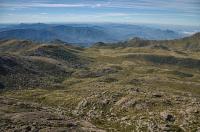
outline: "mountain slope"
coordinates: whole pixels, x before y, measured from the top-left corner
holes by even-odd
[[[135,38],[127,41],[116,43],[112,43],[108,44],[104,43],[97,43],[93,46],[97,46],[110,47],[112,48],[117,47],[148,47],[161,49],[170,50],[168,49],[176,50],[174,49],[184,50],[188,50],[199,51],[200,49],[200,33],[197,33],[189,37],[181,38],[183,39],[167,40],[147,40],[139,38]]]
[[[37,43],[33,44],[32,41],[25,40],[21,40],[11,39],[10,40],[6,40],[0,41],[0,51],[1,53],[6,52],[16,53],[16,54],[25,51],[23,50],[27,50],[35,46],[35,45],[39,45]]]
[[[12,30],[4,31],[0,32],[0,39],[21,39],[30,40],[42,42],[45,41],[51,41],[57,38],[55,33],[45,30],[41,30],[29,29],[14,29],[16,30]]]
[[[0,40],[0,90],[0,126],[0,131],[8,131],[12,130],[19,131],[62,131],[66,130],[73,131],[120,131],[124,132],[141,131],[170,131],[174,132],[191,131],[198,131],[200,124],[200,60],[200,52],[184,45],[185,41],[195,42],[199,41],[199,34],[179,40],[167,41],[155,41],[136,38],[132,40],[111,45],[102,42],[92,47],[83,48],[67,44],[61,41],[57,40],[45,44],[19,40]]]
[[[68,42],[73,43],[91,43],[101,41],[107,41],[107,42],[115,40],[109,35],[109,34],[104,31],[103,30],[92,27],[76,27],[61,25],[52,25],[52,26],[44,24],[36,24],[30,25],[24,24],[26,25],[19,25],[5,29],[1,29],[4,30],[0,32],[0,39],[26,39],[34,41],[43,42],[49,42],[54,40],[57,39]]]
[[[170,42],[167,44],[171,47],[176,46],[174,47],[181,48],[186,50],[190,49],[188,50],[200,51],[200,33],[197,33],[189,37],[185,37],[185,38],[179,40],[175,40],[171,42]]]
[[[29,41],[13,40],[9,40],[5,41],[1,41],[0,44],[0,79],[5,83],[1,84],[6,87],[15,88],[20,88],[40,86],[41,87],[47,87],[53,84],[59,79],[66,78],[73,73],[74,69],[78,69],[84,67],[90,63],[90,59],[85,57],[81,55],[82,50],[83,49],[67,45],[59,44],[60,45],[54,44],[40,44]]]

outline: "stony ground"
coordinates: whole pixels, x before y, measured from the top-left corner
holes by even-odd
[[[69,68],[68,64],[64,61],[57,62],[59,59],[49,61],[50,56],[39,58],[41,60],[57,66],[48,68],[53,69],[51,74],[47,69],[43,68],[44,75],[39,67],[33,67],[36,73],[30,74],[35,78],[28,79],[29,72],[25,66],[24,70],[27,74],[26,81],[34,82],[34,79],[41,76],[51,75],[52,79],[46,78],[44,79],[48,81],[41,80],[46,87],[40,87],[40,85],[34,85],[34,87],[23,87],[16,89],[5,89],[0,92],[0,131],[30,131],[34,132],[43,131],[56,131],[60,132],[65,131],[130,131],[140,132],[144,131],[157,132],[167,131],[172,132],[196,132],[200,131],[200,86],[199,51],[194,52],[181,50],[180,51],[160,49],[126,47],[120,48],[93,47],[84,49],[79,53],[84,59],[89,60],[85,66],[73,67]],[[64,74],[58,74],[54,77],[54,72],[60,72],[61,70]],[[62,76],[62,78],[55,81],[51,81],[58,76]],[[1,75],[5,82],[6,79],[14,81]],[[65,74],[65,71],[70,71],[70,74]],[[37,60],[33,63],[37,66]],[[21,68],[19,65],[16,69]],[[37,72],[42,74],[37,75]]]
[[[21,101],[11,98],[0,97],[0,126],[0,131],[3,132],[27,132],[31,131],[36,132],[38,131],[43,132],[51,132],[58,131],[62,132],[75,131],[79,131],[83,132],[88,131],[94,131],[103,132],[103,130],[97,129],[95,126],[88,122],[84,120],[77,120],[76,118],[72,118],[64,116],[61,110],[50,107],[45,107],[40,105],[36,103]]]

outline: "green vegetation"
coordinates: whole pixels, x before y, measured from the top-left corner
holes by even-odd
[[[28,42],[19,47],[21,41],[15,40],[1,41],[0,46],[1,55],[0,60],[0,89],[2,89],[0,95],[0,120],[1,131],[10,130],[9,127],[16,130],[23,130],[20,126],[30,126],[31,130],[41,130],[48,127],[55,131],[64,127],[68,130],[95,131],[181,131],[198,131],[200,124],[200,65],[200,55],[198,47],[195,43],[195,48],[187,48],[187,50],[182,50],[185,48],[184,44],[189,42],[200,42],[199,34],[197,35],[179,40],[168,41],[164,42],[163,40],[160,46],[155,41],[142,41],[142,43],[147,42],[151,44],[143,44],[138,46],[134,46],[135,43],[139,43],[139,40],[110,45],[101,43],[89,48],[80,48],[68,45],[48,44],[40,45]],[[25,118],[28,112],[29,117],[30,111],[38,113],[43,112],[45,121],[48,125],[41,124],[42,121],[38,120],[36,125],[31,125],[24,121],[27,120],[31,122],[31,118]],[[56,117],[66,117],[76,124],[63,124],[59,127],[56,118],[51,120],[57,124],[48,124],[49,116],[47,113],[55,114]],[[14,124],[11,119],[17,120],[19,115],[19,124]],[[179,45],[183,42],[183,47]]]

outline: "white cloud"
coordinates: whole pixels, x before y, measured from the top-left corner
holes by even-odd
[[[103,5],[99,4],[55,4],[41,3],[37,3],[21,4],[10,4],[0,3],[0,7],[4,7],[4,8],[8,7],[21,8],[36,7],[40,7],[55,8],[59,8],[64,7],[62,8],[69,7],[92,7],[92,8],[96,7],[100,7]]]
[[[101,13],[103,14],[98,14],[99,17],[119,17],[122,16],[120,17],[126,16],[130,16],[132,14],[126,13]]]
[[[188,12],[186,13],[194,12],[199,13],[200,11],[200,2],[197,0],[162,0],[158,1],[142,0],[137,0],[133,1],[129,0],[117,0],[113,1],[107,2],[94,1],[90,2],[74,3],[62,3],[58,4],[52,3],[47,3],[37,2],[39,3],[34,2],[20,3],[21,2],[15,3],[0,3],[0,7],[4,7],[5,8],[9,7],[18,8],[35,8],[40,7],[40,8],[44,7],[49,8],[77,8],[81,7],[98,8],[104,7],[105,8],[123,8],[142,9],[149,9],[170,10],[175,10],[181,12]]]
[[[82,0],[78,2],[75,0],[72,2],[67,1],[62,3],[50,3],[47,1],[34,1],[30,2],[23,3],[17,2],[13,3],[5,2],[0,3],[0,8],[11,10],[34,8],[40,8],[41,13],[35,12],[31,12],[15,13],[15,11],[10,11],[7,13],[13,13],[16,19],[20,21],[24,20],[25,21],[36,21],[40,20],[45,22],[46,21],[86,21],[90,20],[99,21],[118,21],[116,22],[123,21],[150,21],[150,19],[154,20],[154,18],[157,23],[158,17],[160,21],[169,22],[172,20],[177,20],[177,23],[185,22],[190,23],[189,21],[195,21],[195,23],[199,23],[200,17],[200,4],[199,0],[140,0],[109,0],[109,2],[102,0],[103,1],[97,0]],[[66,10],[64,11],[68,11],[67,8],[76,8],[79,12],[79,13],[73,12],[66,14],[63,12],[57,12],[53,13],[54,9],[58,8],[66,8]],[[3,16],[4,12],[0,12],[0,17],[2,22],[3,19],[9,21],[15,21],[11,16],[7,18]],[[84,13],[86,12],[80,13],[80,12],[85,9],[86,8],[91,8],[90,12]],[[44,11],[43,8],[48,8],[49,12],[45,9]],[[22,15],[26,15],[29,17],[22,17]],[[94,8],[102,9],[100,10],[95,10]],[[107,8],[102,13],[103,8]],[[32,16],[35,14],[40,16]],[[106,10],[111,8],[113,10]],[[175,22],[170,22],[173,23]],[[18,13],[18,17],[17,16]]]
[[[43,13],[39,13],[42,15],[47,15],[49,13],[41,12]]]

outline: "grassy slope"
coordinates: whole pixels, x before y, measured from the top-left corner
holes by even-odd
[[[82,49],[75,47],[66,45],[48,44],[35,44],[32,42],[28,41],[8,40],[8,41],[0,43],[0,49],[1,53],[0,62],[0,70],[2,71],[0,75],[3,85],[8,88],[26,88],[28,87],[33,88],[37,86],[40,87],[51,87],[51,85],[58,84],[59,86],[63,79],[67,78],[72,74],[75,69],[85,67],[91,60],[81,55]]]
[[[30,53],[35,53],[35,48],[26,49],[15,56],[22,57],[27,57],[32,60],[37,59],[36,66],[38,66],[38,60],[42,60],[46,65],[44,69],[45,77],[52,75],[54,79],[58,79],[56,83],[63,87],[57,87],[50,84],[48,89],[37,86],[31,89],[11,90],[2,92],[1,96],[8,98],[13,98],[26,101],[38,103],[42,105],[61,109],[66,116],[87,120],[102,129],[109,131],[159,131],[197,131],[200,124],[199,120],[200,114],[199,106],[200,100],[200,85],[199,52],[190,50],[182,51],[182,49],[177,48],[171,50],[161,49],[156,49],[149,47],[118,47],[114,48],[96,47],[79,50],[67,47],[59,48],[48,46],[42,56],[37,54],[30,57]],[[81,58],[77,63],[83,61],[81,64],[86,61],[87,67],[75,67],[66,59],[56,53],[56,59],[53,53],[62,50],[69,52]],[[66,70],[70,67],[72,73],[68,76],[60,79],[53,73],[60,73],[60,69],[53,71],[58,68],[46,69],[50,63]],[[171,56],[170,63],[168,59],[165,58]],[[50,82],[55,84],[55,82],[48,80]],[[166,113],[169,118],[165,117]],[[47,74],[45,72],[52,71]],[[6,53],[10,56],[11,53]],[[149,60],[148,56],[152,57]],[[40,66],[37,70],[41,69]],[[171,114],[173,118],[170,118]],[[188,61],[188,59],[193,61]]]

